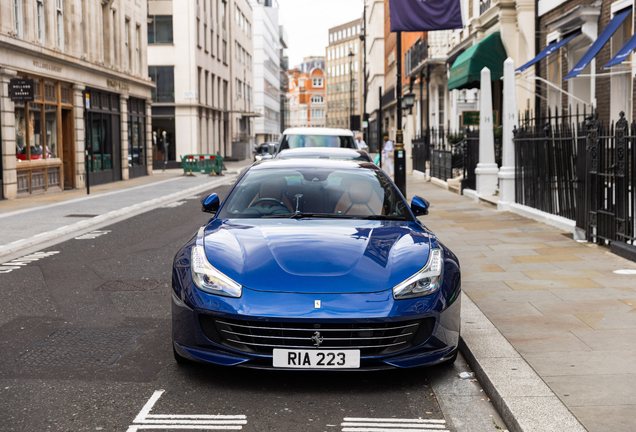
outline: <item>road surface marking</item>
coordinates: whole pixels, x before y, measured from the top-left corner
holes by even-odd
[[[75,237],[76,240],[93,239],[104,235],[111,232],[110,230],[106,230],[102,231],[93,231],[85,234],[78,237]]]
[[[164,392],[164,390],[155,391],[128,428],[127,432],[135,432],[146,429],[163,429],[182,430],[186,429],[199,430],[240,430],[247,422],[245,415],[216,415],[202,414],[198,415],[176,414],[150,414],[150,412],[158,400]]]
[[[445,420],[431,419],[409,419],[387,418],[374,419],[372,418],[352,418],[348,417],[343,419],[341,432],[449,432],[446,428]]]
[[[32,262],[34,262],[46,257],[54,255],[59,253],[59,251],[51,251],[47,252],[38,252],[14,259],[14,260],[0,264],[0,273],[9,273],[13,271],[21,268],[27,265]]]
[[[186,201],[176,201],[162,206],[161,208],[175,208],[180,206],[186,203]]]

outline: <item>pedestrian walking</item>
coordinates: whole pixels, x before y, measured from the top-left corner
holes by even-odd
[[[393,160],[394,146],[393,141],[389,140],[388,136],[384,136],[384,147],[382,151],[382,166],[386,173],[390,175],[394,175],[394,165]]]

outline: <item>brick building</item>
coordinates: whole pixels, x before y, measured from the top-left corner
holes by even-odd
[[[287,72],[288,82],[287,98],[289,103],[289,114],[288,127],[325,127],[326,123],[325,82],[324,69],[316,65],[310,69],[304,66],[311,63],[323,64],[325,58],[317,57],[306,58],[302,65]],[[303,73],[302,69],[309,69]]]
[[[570,107],[574,113],[578,107],[580,113],[585,105],[587,113],[593,107],[599,115],[599,119],[607,124],[612,120],[616,121],[621,111],[625,112],[629,121],[635,118],[633,101],[634,89],[633,77],[636,67],[631,63],[632,57],[631,52],[623,62],[609,68],[603,68],[618,52],[632,35],[634,26],[633,1],[615,1],[571,0],[566,2],[544,1],[539,2],[540,49],[561,42],[566,43],[539,62],[539,77],[549,83],[541,82],[540,87],[543,94],[542,108],[558,106],[561,111],[567,113]],[[585,68],[574,78],[564,79],[582,58],[594,54],[588,51],[594,42],[601,38],[603,32],[608,26],[616,28],[613,34],[609,34],[606,42]]]

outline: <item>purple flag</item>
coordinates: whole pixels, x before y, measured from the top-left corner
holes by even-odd
[[[404,31],[409,32],[455,29],[462,29],[462,23],[460,0],[389,0],[390,16],[390,32]]]

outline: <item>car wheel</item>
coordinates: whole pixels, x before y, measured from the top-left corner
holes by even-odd
[[[456,360],[458,356],[459,351],[460,350],[456,349],[451,358],[441,363],[444,366],[452,366]]]
[[[175,361],[180,365],[190,364],[190,360],[180,355],[173,346],[173,352]]]

